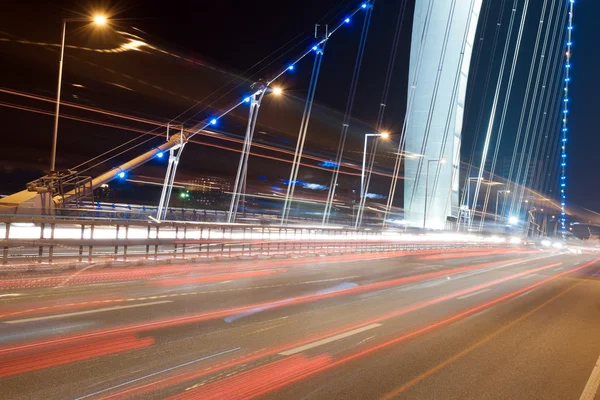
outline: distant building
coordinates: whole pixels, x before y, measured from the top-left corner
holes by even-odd
[[[116,199],[116,190],[107,183],[104,183],[99,187],[94,190],[94,200],[102,202],[114,202]]]
[[[229,180],[224,178],[211,176],[203,176],[189,180],[185,185],[185,190],[189,192],[189,200],[192,205],[197,206],[221,206],[228,202],[230,198],[232,189],[232,182]]]

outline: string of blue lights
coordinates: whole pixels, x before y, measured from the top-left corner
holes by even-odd
[[[314,44],[291,62],[287,64],[288,65],[266,82],[265,86],[268,87],[276,80],[284,74],[288,72],[294,71],[296,65],[309,54],[314,51],[319,51],[324,43],[340,28],[351,23],[351,18],[359,12],[368,8],[369,2],[368,1],[361,4],[340,21],[334,28],[330,30],[326,37]],[[198,129],[196,132],[206,128],[210,125],[214,126],[218,124],[219,119],[225,116],[239,106],[245,103],[249,103],[252,96],[253,95],[246,96],[218,116],[209,118],[208,123],[204,123],[202,128]],[[255,94],[259,94],[261,89],[259,89]],[[193,133],[190,137],[194,135]]]
[[[560,169],[560,180],[559,184],[561,197],[561,209],[560,228],[563,238],[566,233],[566,189],[567,151],[566,151],[568,131],[569,96],[569,87],[571,76],[572,35],[573,27],[573,16],[574,0],[568,0],[570,4],[569,9],[568,18],[566,51],[565,58],[565,70],[564,89],[562,115],[562,132],[560,146],[561,146]]]

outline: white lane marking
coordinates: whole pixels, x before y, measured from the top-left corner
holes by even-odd
[[[596,396],[600,387],[600,357],[599,357],[586,385],[582,394],[579,400],[593,400]]]
[[[15,297],[22,296],[22,294],[18,293],[11,293],[7,294],[0,294],[0,298],[3,297]]]
[[[287,324],[287,322],[285,322],[283,323],[270,326],[260,329],[251,332],[247,335],[250,335],[263,332],[269,330],[273,329],[278,328]]]
[[[166,303],[170,303],[173,301],[167,300],[159,301],[146,303],[102,308],[91,310],[59,314],[51,315],[29,318],[13,320],[4,321],[4,323],[9,324],[14,324],[30,322],[53,319],[57,319],[65,317],[76,316],[110,311],[154,305]]]
[[[515,297],[515,299],[518,298],[522,297],[529,294],[534,290],[536,289],[532,289]]]
[[[361,277],[359,276],[348,276],[344,277],[336,278],[317,280],[309,281],[302,282],[302,284],[306,284],[319,283],[326,282],[343,280],[347,280]]]
[[[564,267],[560,267],[553,270],[558,271],[565,269],[564,268]]]
[[[142,380],[162,373],[171,371],[185,366],[209,359],[225,354],[233,352],[241,349],[241,346],[236,348],[227,350],[207,356],[194,360],[172,367],[168,368],[131,380],[112,387],[108,388],[86,395],[77,398],[76,400],[79,400],[91,397],[99,394],[105,392]]]
[[[487,289],[482,289],[478,291],[473,292],[462,296],[456,297],[456,299],[462,300],[473,296],[487,292],[491,290],[490,288],[485,288]]]
[[[533,274],[526,275],[520,278],[521,280],[528,279],[534,277],[538,275],[537,273],[531,273]]]
[[[314,342],[301,346],[279,353],[280,355],[287,356],[293,355],[319,346],[339,340],[362,332],[376,328],[383,324],[375,323],[366,326],[349,331],[333,336]]]

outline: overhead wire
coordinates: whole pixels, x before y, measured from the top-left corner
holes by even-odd
[[[526,19],[528,12],[529,0],[525,0],[518,31],[511,68],[506,90],[500,122],[498,130],[490,172],[490,180],[493,181],[495,176],[496,163],[504,130],[505,123],[512,90],[517,63],[519,57],[522,38]],[[482,230],[484,224],[492,185],[487,185],[484,203],[480,220],[479,230]],[[517,0],[513,5],[513,10],[516,10]]]
[[[375,131],[381,134],[384,115],[386,110],[388,97],[394,70],[401,34],[404,22],[408,0],[403,0],[399,11],[391,47],[384,83],[382,94],[375,126]],[[357,220],[357,228],[361,224],[364,212],[364,208],[372,175],[378,144],[378,140],[376,140],[372,148],[369,159],[363,192],[365,194],[361,199]]]
[[[537,31],[534,49],[531,63],[520,117],[510,166],[508,181],[514,182],[510,193],[511,197],[510,208],[510,218],[517,217],[513,215],[517,197],[519,177],[521,172],[523,159],[526,148],[528,138],[524,136],[522,144],[520,141],[526,114],[528,108],[531,108],[529,99],[534,72],[536,71],[539,44],[544,25],[544,18],[545,18],[547,2],[545,1],[543,5]],[[522,148],[520,160],[517,166],[517,177],[513,180],[513,175],[515,164],[519,154],[518,151],[520,144]],[[536,92],[532,96],[531,104],[533,105]],[[503,214],[505,215],[506,202],[503,207]]]
[[[433,8],[433,0],[428,5],[424,18],[423,29],[420,34],[419,46],[417,48],[416,64],[414,70],[414,76],[409,76],[409,88],[408,99],[404,118],[400,135],[392,177],[383,219],[382,226],[385,227],[386,222],[394,201],[396,186],[399,174],[406,137],[406,131],[411,114],[415,95],[419,80],[419,72],[422,63],[425,45],[429,30],[429,26],[431,21],[431,15]],[[413,32],[413,38],[415,37]]]
[[[425,155],[434,112],[438,94],[441,76],[445,59],[450,32],[456,5],[456,0],[453,0],[450,6],[442,43],[442,47],[440,53],[437,70],[434,82],[432,95],[427,116],[426,124],[419,154]],[[410,213],[416,192],[421,176],[423,165],[423,161],[425,156],[419,158],[415,178],[408,206],[404,205],[405,211],[408,207],[409,214]]]
[[[552,0],[550,11],[548,17],[549,21],[546,27],[546,31],[541,51],[540,62],[538,66],[538,74],[536,78],[536,83],[534,89],[534,99],[531,106],[527,125],[525,138],[531,135],[528,151],[526,151],[525,145],[521,154],[522,159],[526,152],[527,154],[526,162],[519,167],[524,169],[522,176],[519,194],[519,201],[517,202],[516,215],[519,215],[521,210],[525,193],[524,189],[528,182],[528,172],[538,133],[537,127],[542,108],[541,107],[544,97],[547,93],[544,83],[547,78],[549,61],[547,56],[547,48],[550,32],[553,27],[553,19],[555,3],[556,0]],[[556,12],[556,21],[558,21],[559,14]],[[532,121],[534,121],[531,133],[530,132]],[[542,78],[542,69],[544,69],[544,75]],[[538,91],[538,88],[541,83],[542,87]],[[540,100],[536,101],[539,96]]]
[[[471,0],[468,12],[468,16],[463,35],[459,59],[457,63],[453,88],[449,98],[454,99],[450,104],[447,112],[444,133],[437,158],[439,160],[443,160],[446,153],[446,147],[448,138],[451,131],[454,138],[457,133],[456,129],[457,123],[456,119],[460,116],[464,118],[464,114],[458,112],[459,107],[463,107],[464,113],[464,99],[459,99],[459,89],[463,72],[467,70],[471,59],[465,61],[464,57],[466,53],[472,54],[472,47],[473,43],[469,43],[469,33],[471,29],[472,20],[474,16],[478,19],[480,10],[474,11],[476,1]],[[450,160],[446,160],[450,166],[450,178],[447,191],[445,204],[443,210],[446,215],[453,215],[452,210],[448,209],[449,203],[451,205],[453,182],[458,183],[458,177],[460,165],[460,147],[452,148],[453,152]],[[441,162],[437,162],[434,177],[434,182],[431,193],[430,199],[435,199],[439,182],[439,178],[441,171]],[[471,45],[469,51],[467,51],[467,45]],[[468,80],[465,75],[465,87]],[[454,130],[451,126],[454,121]],[[461,131],[463,119],[460,124]],[[425,201],[429,201],[427,197]]]
[[[328,192],[328,195],[323,214],[322,224],[324,225],[328,223],[336,190],[340,166],[342,162],[346,138],[352,114],[357,87],[363,60],[364,52],[368,36],[374,1],[369,3],[367,12],[364,20],[354,65],[354,68],[350,84],[349,94],[348,95],[337,149],[335,162]]]
[[[483,119],[483,115],[484,107],[480,105],[474,132],[474,137],[467,166],[467,172],[464,184],[461,198],[459,202],[459,210],[457,222],[457,230],[460,230],[460,226],[462,221],[463,210],[463,206],[471,200],[467,198],[468,189],[470,184],[469,178],[475,162],[475,158],[476,150],[479,138],[479,132]],[[482,92],[482,105],[485,104],[485,100],[488,96],[488,92],[489,88],[500,31],[502,26],[502,22],[506,0],[502,0],[500,11],[497,21],[491,48],[490,57],[488,64],[485,81]],[[477,54],[475,68],[471,81],[476,77],[479,64],[479,59],[482,53],[481,49],[484,41],[484,36],[481,36],[479,43],[479,47]],[[489,15],[492,2],[488,0],[485,13],[484,24],[482,28],[482,34],[484,35],[486,28],[488,15]],[[465,108],[465,121],[468,121],[467,114],[470,113],[473,96],[472,93],[467,100]]]
[[[560,100],[562,96],[555,96],[555,87],[559,80],[562,74],[562,69],[563,39],[562,34],[558,35],[558,32],[563,32],[561,23],[566,15],[568,8],[567,3],[563,3],[562,8],[556,15],[556,21],[552,38],[549,40],[552,44],[552,48],[549,52],[551,59],[547,62],[544,77],[544,85],[541,90],[549,89],[545,93],[544,105],[540,104],[534,130],[540,137],[535,142],[535,148],[533,154],[529,153],[524,176],[527,179],[526,186],[535,190],[540,176],[543,169],[543,163],[544,159],[540,159],[540,152],[548,143],[548,133],[546,130],[547,123],[549,119],[554,117],[555,114],[548,115],[548,108],[551,100]],[[530,170],[533,164],[534,169],[534,173],[531,177]],[[559,73],[549,75],[551,69]],[[555,74],[558,79],[552,79]],[[554,104],[559,103],[558,101],[554,101]]]
[[[515,18],[516,16],[516,0],[512,8],[509,24],[501,61],[498,78],[494,95],[493,102],[487,126],[481,160],[477,176],[473,200],[473,205],[472,210],[476,210],[476,208],[486,163],[487,155],[492,137],[493,128],[496,121],[496,114],[505,71]],[[469,228],[471,228],[473,223],[473,211],[470,211]]]

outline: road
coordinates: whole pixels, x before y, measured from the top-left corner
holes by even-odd
[[[14,288],[15,277],[0,277],[0,281],[12,280],[12,287],[0,291],[0,399],[97,399],[101,398],[170,399],[395,399],[568,399],[599,400],[600,359],[600,259],[595,255],[533,249],[475,249],[471,250],[401,254],[349,254],[345,256],[258,260],[187,266],[171,265],[87,271],[86,280],[78,279],[77,273],[50,286]],[[129,280],[109,278],[117,273],[131,275]]]

